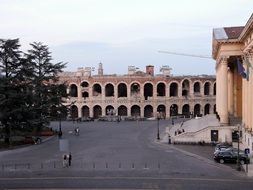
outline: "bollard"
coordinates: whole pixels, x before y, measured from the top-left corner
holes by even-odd
[[[144,169],[147,169],[147,163],[145,163]]]
[[[135,167],[134,163],[132,163],[132,169],[136,168]]]
[[[108,168],[108,163],[106,161],[106,168]]]
[[[54,168],[56,168],[56,164],[54,160]]]
[[[160,163],[158,163],[158,168],[160,171]]]
[[[121,163],[119,163],[119,168],[121,168]]]
[[[93,169],[95,169],[95,163],[93,161]]]
[[[17,169],[17,165],[15,163],[14,165],[14,169],[16,170]]]

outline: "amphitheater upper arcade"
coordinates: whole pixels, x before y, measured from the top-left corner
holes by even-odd
[[[214,113],[216,110],[215,106],[216,84],[214,76],[183,76],[175,77],[159,75],[154,76],[142,73],[130,75],[110,75],[78,76],[74,75],[64,75],[60,77],[60,80],[66,82],[68,87],[67,92],[69,96],[67,103],[75,102],[71,109],[72,117],[92,117],[97,118],[101,116],[110,115],[130,116],[139,117],[156,117],[158,112],[160,112],[161,117],[168,118],[173,115],[182,114],[188,114],[193,113],[194,115]]]

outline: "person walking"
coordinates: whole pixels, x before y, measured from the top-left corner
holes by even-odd
[[[67,167],[67,155],[65,153],[63,156],[63,166],[64,168]]]
[[[70,152],[68,156],[68,166],[71,166],[72,157],[71,152]]]

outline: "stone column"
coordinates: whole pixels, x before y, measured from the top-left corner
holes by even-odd
[[[78,102],[81,102],[82,100],[82,90],[80,85],[77,86],[78,96]]]
[[[219,88],[220,90],[220,86],[219,73],[218,62],[217,60],[216,67],[216,112],[218,113],[220,112],[219,97],[220,99],[219,93],[220,95],[220,91]],[[203,92],[201,87],[201,95],[203,96],[204,93]],[[200,86],[203,87],[203,84]]]
[[[228,90],[227,92],[228,86],[228,75],[227,68],[228,70],[227,62],[227,58],[223,57],[220,63],[219,68],[220,72],[219,73],[219,77],[220,89],[219,87],[220,94],[219,92],[220,100],[219,104],[220,108],[220,114],[219,112],[220,118],[220,123],[224,125],[228,124]]]
[[[81,118],[82,116],[82,106],[80,104],[78,107],[77,105],[78,113],[78,118]]]
[[[253,101],[253,96],[252,98],[253,90],[253,68],[250,68],[249,79],[250,85],[249,83],[250,95],[250,105],[249,103],[250,107],[249,114],[250,114],[249,116],[251,120],[250,121],[250,126],[249,126],[251,129],[252,131],[253,125],[253,105],[252,107]],[[249,58],[248,59],[252,67],[253,65],[253,53],[252,51],[249,55]]]
[[[229,68],[228,73],[228,110],[229,114],[233,115],[234,111],[234,106],[233,95],[234,97],[233,90],[233,74],[231,70]]]

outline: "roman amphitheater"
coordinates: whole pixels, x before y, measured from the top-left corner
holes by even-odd
[[[69,96],[66,101],[66,105],[72,103],[71,112],[71,117],[75,118],[92,117],[96,118],[108,116],[114,116],[122,118],[152,118],[156,117],[167,118],[180,114],[187,116],[205,115],[211,113],[216,113],[215,99],[216,95],[216,85],[215,76],[204,75],[192,76],[172,76],[170,66],[164,66],[160,69],[160,73],[155,75],[154,70],[154,66],[150,65],[146,66],[145,73],[134,66],[128,66],[128,74],[122,75],[111,74],[113,75],[103,74],[103,66],[100,62],[96,75],[92,75],[92,68],[88,67],[84,68],[80,68],[75,72],[63,72],[60,76],[60,82],[65,82],[67,85],[67,92]]]

